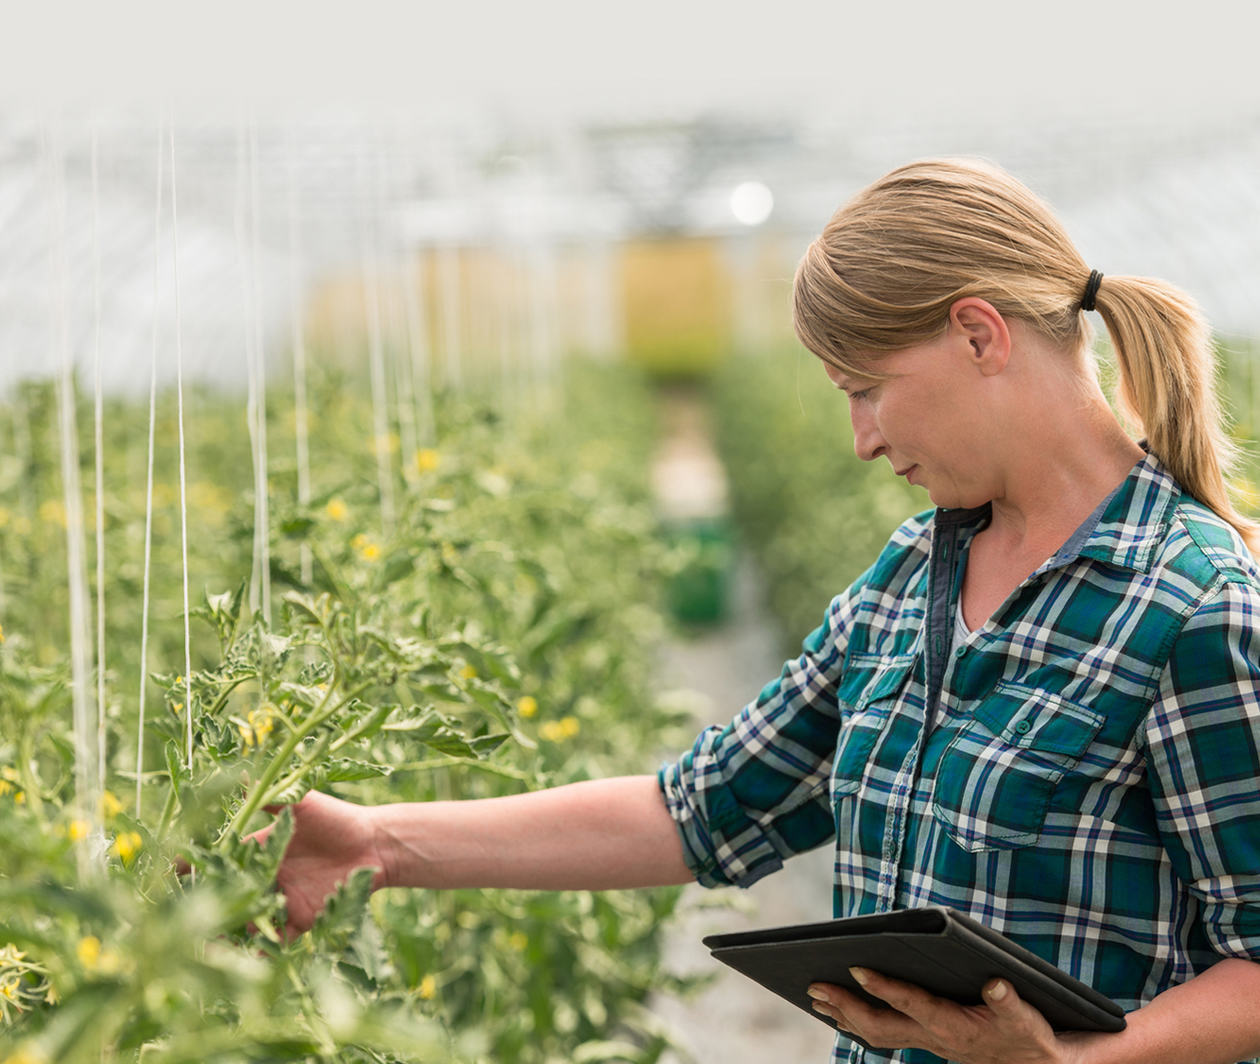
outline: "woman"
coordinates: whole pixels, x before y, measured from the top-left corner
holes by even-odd
[[[848,399],[858,453],[925,487],[937,509],[904,524],[867,572],[836,600],[797,658],[728,727],[708,729],[682,758],[652,776],[593,782],[512,798],[363,809],[314,794],[295,808],[297,830],[279,875],[295,931],[307,927],[329,889],[355,865],[379,867],[378,885],[600,888],[685,882],[749,885],[792,855],[835,839],[837,916],[933,904],[970,913],[1131,1010],[1121,1034],[1057,1034],[1001,980],[986,987],[986,1005],[964,1008],[867,971],[859,979],[896,1011],[872,1010],[838,987],[813,986],[818,1008],[839,1023],[835,1061],[1229,1063],[1260,1053],[1260,644],[1260,575],[1247,547],[1260,544],[1260,530],[1232,507],[1224,484],[1230,458],[1213,392],[1208,332],[1188,298],[1161,282],[1091,272],[1044,204],[1001,170],[971,161],[926,161],[895,170],[842,207],[804,257],[794,282],[796,331]],[[1084,310],[1102,314],[1119,364],[1120,399],[1144,439],[1136,443],[1114,416],[1096,380]]]

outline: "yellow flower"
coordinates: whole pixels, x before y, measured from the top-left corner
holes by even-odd
[[[118,798],[111,791],[107,790],[103,792],[101,799],[101,811],[103,816],[108,819],[115,817],[122,811],[123,807]]]
[[[89,970],[94,970],[99,963],[102,949],[101,941],[95,936],[89,935],[81,939],[77,945],[76,952],[80,963]]]
[[[184,702],[177,702],[172,705],[172,710],[177,716],[181,713],[184,707]]]
[[[110,854],[117,857],[125,864],[130,864],[142,846],[143,840],[139,833],[133,831],[121,833],[115,837],[114,841],[109,850]]]
[[[336,496],[328,502],[325,508],[325,512],[330,519],[339,522],[343,522],[347,519],[349,511],[347,506],[343,500]]]
[[[0,779],[0,796],[5,796],[14,790],[13,785],[8,779]]]
[[[90,830],[90,826],[86,820],[80,819],[74,819],[69,824],[67,830],[67,834],[71,841],[80,841],[88,836]]]
[[[508,944],[510,948],[518,952],[523,951],[528,944],[528,937],[524,932],[518,931],[513,931],[508,938]]]
[[[432,973],[424,975],[419,987],[419,996],[423,999],[428,1000],[435,997],[437,988],[436,979]]]
[[[18,1047],[15,1051],[4,1058],[3,1064],[47,1064],[48,1057],[40,1050],[34,1048]]]
[[[15,803],[20,805],[26,803],[26,796],[24,791],[18,791],[14,796]]]
[[[47,500],[38,507],[39,518],[47,523],[60,525],[63,529],[66,525],[66,513],[64,503],[59,500]]]
[[[351,539],[351,547],[366,560],[373,561],[380,557],[380,548],[371,537],[364,533],[358,533]]]
[[[0,949],[0,965],[10,965],[15,964],[24,959],[26,955],[24,951],[17,949],[14,944],[9,943]]]
[[[462,679],[467,680],[471,680],[477,677],[477,670],[470,664],[464,665],[459,674]]]
[[[3,627],[4,626],[0,625],[0,644],[4,643],[4,638]]]
[[[526,695],[519,699],[517,703],[517,710],[520,716],[527,719],[536,716],[538,709],[538,704],[534,697]]]
[[[19,981],[15,976],[4,981],[0,986],[0,995],[12,1002],[16,999]]]
[[[422,473],[434,471],[440,465],[440,455],[436,450],[429,448],[423,448],[416,452],[415,459],[415,464],[418,471]]]
[[[274,729],[274,723],[272,707],[268,704],[255,710],[251,710],[248,714],[246,723],[237,726],[247,747],[251,747],[256,744],[260,745]]]
[[[572,738],[580,732],[580,723],[575,716],[567,716],[558,721],[549,721],[543,724],[540,730],[540,734],[546,741],[559,742]]]

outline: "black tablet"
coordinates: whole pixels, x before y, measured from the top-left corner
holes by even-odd
[[[851,966],[861,966],[917,985],[937,995],[966,1004],[981,1004],[981,987],[993,977],[1008,979],[1022,999],[1036,1007],[1056,1030],[1119,1031],[1125,1027],[1124,1011],[1108,998],[995,931],[958,912],[942,907],[925,907],[815,923],[707,936],[702,940],[714,957],[833,1027],[834,1022],[814,1010],[806,988],[815,981],[839,985],[876,1004],[887,1005],[865,993],[848,973]]]

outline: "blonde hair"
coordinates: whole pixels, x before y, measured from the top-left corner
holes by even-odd
[[[969,295],[987,300],[1003,315],[1018,317],[1063,350],[1085,354],[1093,336],[1081,304],[1091,271],[1047,205],[1022,184],[997,166],[975,160],[939,159],[910,163],[879,179],[839,209],[807,251],[795,274],[793,320],[798,337],[816,356],[851,376],[879,379],[873,357],[929,341],[943,332],[952,303]],[[1225,483],[1236,459],[1216,395],[1214,362],[1208,326],[1193,299],[1170,284],[1149,278],[1107,274],[1093,299],[1114,347],[1119,376],[1117,399],[1122,410],[1144,433],[1148,447],[1184,489],[1235,528],[1253,551],[1260,553],[1260,526],[1237,511]]]

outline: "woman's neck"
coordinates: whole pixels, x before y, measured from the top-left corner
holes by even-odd
[[[1082,410],[1073,411],[1074,418],[1057,422],[1063,429],[1043,433],[1028,433],[1025,444],[1016,444],[1008,456],[1002,491],[992,499],[993,518],[984,534],[991,543],[1020,556],[1038,556],[1043,560],[1055,552],[1096,508],[1124,480],[1145,452],[1127,435],[1100,397],[1102,408],[1082,417]]]

